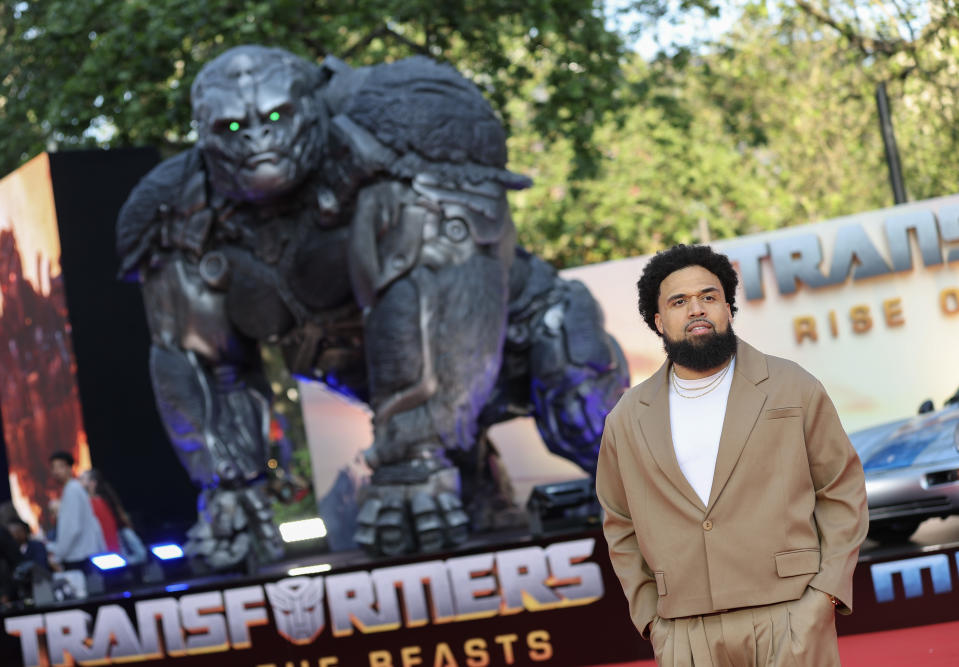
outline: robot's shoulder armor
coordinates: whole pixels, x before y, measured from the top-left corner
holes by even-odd
[[[508,188],[521,189],[531,185],[528,178],[506,171],[507,152],[505,130],[490,105],[477,88],[450,65],[438,63],[424,56],[414,57],[358,70],[353,74],[348,96],[340,95],[340,115],[369,135],[395,158],[386,169],[394,176],[410,179],[421,173],[433,173],[460,181],[495,181]]]
[[[205,174],[199,151],[194,148],[163,161],[144,176],[134,188],[119,212],[116,231],[117,250],[121,261],[121,276],[129,277],[149,252],[163,246],[163,224],[177,212],[188,214],[206,206]]]

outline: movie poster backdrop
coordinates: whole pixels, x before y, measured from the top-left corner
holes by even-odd
[[[12,499],[19,514],[35,530],[51,527],[53,519],[49,501],[61,493],[49,474],[48,457],[56,450],[70,451],[82,469],[90,467],[90,459],[77,390],[76,369],[61,266],[61,251],[48,154],[41,154],[0,181],[0,401]]]
[[[952,354],[959,327],[959,196],[949,196],[713,243],[735,262],[740,278],[734,327],[740,336],[764,352],[794,360],[815,375],[826,387],[848,432],[915,414],[922,401],[932,398],[937,408],[959,388],[959,355]],[[577,268],[565,273],[586,283],[603,305],[608,328],[625,347],[634,383],[651,375],[664,360],[661,342],[640,319],[636,309],[636,281],[649,257],[636,258]]]

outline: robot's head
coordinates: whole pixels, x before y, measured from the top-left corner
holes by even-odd
[[[215,188],[229,198],[250,201],[265,201],[286,193],[300,183],[317,164],[325,147],[327,131],[327,111],[319,95],[322,84],[319,67],[282,49],[253,46],[240,46],[227,51],[206,65],[197,76],[191,88],[193,116],[199,136],[198,145],[204,156]]]

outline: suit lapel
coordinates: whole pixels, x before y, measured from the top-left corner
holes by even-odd
[[[711,511],[737,464],[747,440],[759,417],[767,397],[766,393],[757,387],[757,383],[765,379],[768,375],[764,356],[746,343],[739,341],[737,352],[736,365],[727,403],[727,407],[722,430],[707,512]]]
[[[702,512],[706,509],[698,495],[691,486],[680,468],[676,457],[669,424],[668,384],[668,361],[650,380],[651,390],[640,400],[648,405],[640,421],[640,428],[649,450],[655,461],[666,477],[681,494]]]

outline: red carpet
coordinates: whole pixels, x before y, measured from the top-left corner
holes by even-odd
[[[843,636],[839,638],[839,646],[843,667],[903,666],[908,667],[915,665],[938,667],[954,667],[959,664],[959,621],[903,629]]]
[[[839,648],[843,667],[956,667],[959,663],[959,621],[887,631],[843,636],[839,638]],[[598,666],[594,667],[655,667],[655,663],[651,660]]]

